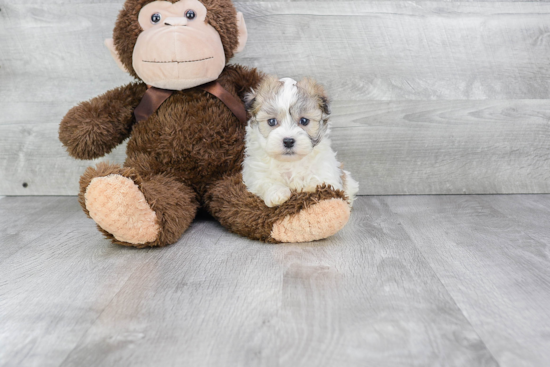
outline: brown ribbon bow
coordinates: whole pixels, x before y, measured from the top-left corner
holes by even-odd
[[[134,113],[137,123],[148,119],[176,90],[167,90],[154,87],[149,87],[142,99],[139,105],[135,108]],[[198,87],[215,96],[222,101],[243,124],[247,123],[246,111],[242,102],[231,94],[225,89],[221,85],[218,81],[214,81],[202,85]]]

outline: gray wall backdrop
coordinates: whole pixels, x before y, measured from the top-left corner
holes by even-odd
[[[361,194],[539,193],[550,192],[550,68],[550,3],[541,2],[309,1],[296,2],[240,1],[235,4],[245,15],[250,34],[248,46],[233,62],[256,67],[270,73],[297,78],[310,74],[326,85],[333,99],[333,141],[340,158],[361,184]],[[131,80],[119,70],[102,42],[110,35],[123,0],[0,0],[0,195],[76,195],[80,174],[95,161],[77,161],[69,157],[57,139],[58,125],[64,114],[74,105]],[[123,162],[126,147],[122,146],[103,160]]]

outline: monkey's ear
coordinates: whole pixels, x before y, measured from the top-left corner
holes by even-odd
[[[237,16],[238,36],[238,40],[239,42],[237,48],[233,52],[238,53],[242,51],[246,45],[247,41],[248,35],[246,24],[242,13],[238,11]]]
[[[117,51],[114,45],[114,40],[112,39],[106,39],[104,43],[111,53],[112,56],[115,61],[120,69],[125,72],[128,73],[128,71],[121,61],[121,60]]]

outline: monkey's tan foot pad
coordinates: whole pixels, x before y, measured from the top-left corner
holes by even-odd
[[[271,237],[277,241],[282,242],[306,242],[323,239],[332,236],[345,226],[350,216],[350,208],[348,203],[341,199],[330,199],[318,203],[292,216],[288,216],[276,222],[273,227]]]
[[[151,242],[157,239],[160,230],[155,212],[149,206],[143,194],[132,180],[117,174],[113,174],[105,177],[97,177],[92,180],[85,193],[85,203],[91,217],[101,228],[110,233],[118,240],[135,245],[139,245]]]

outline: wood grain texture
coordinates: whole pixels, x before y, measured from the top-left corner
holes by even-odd
[[[38,200],[34,197],[23,197],[21,198],[10,198],[2,201],[0,208],[0,265],[12,255],[16,253],[49,231],[58,231],[58,228],[73,214],[67,211],[67,204],[58,198],[53,197],[49,198],[41,198]]]
[[[292,77],[313,76],[326,84],[335,100],[464,99],[549,99],[547,56],[550,47],[545,38],[549,31],[550,3],[503,3],[497,6],[493,3],[415,2],[307,2],[236,2],[237,6],[245,15],[250,31],[248,47],[234,61],[270,72]],[[0,53],[2,107],[15,103],[32,103],[44,101],[65,101],[74,103],[86,100],[129,79],[117,69],[102,41],[111,36],[115,18],[122,3],[71,3],[62,4],[5,4],[0,15],[3,19],[0,39],[4,52]],[[20,85],[40,86],[30,90]]]
[[[455,311],[454,301],[448,298],[438,279],[427,266],[414,244],[402,229],[385,203],[377,198],[359,198],[348,226],[335,237],[308,245],[280,245],[278,255],[285,266],[283,321],[289,325],[293,338],[285,338],[281,360],[282,366],[453,366],[496,366],[497,362],[487,350],[478,336]]]
[[[289,2],[239,3],[252,30],[246,51],[236,59],[242,63],[260,67],[265,71],[292,77],[310,75],[325,83],[336,100],[363,100],[520,99],[541,99],[550,97],[549,79],[550,71],[546,66],[550,43],[545,39],[550,29],[550,3],[488,3],[400,2],[310,2]]]
[[[523,100],[517,101],[406,101],[335,102],[333,108],[333,145],[340,159],[360,183],[360,195],[408,194],[519,193],[550,193],[550,103],[546,100]],[[58,123],[36,124],[0,125],[0,179],[0,194],[33,195],[77,195],[78,181],[85,168],[97,162],[74,160],[67,155],[57,137]],[[123,144],[104,160],[123,163],[125,155],[125,147]]]
[[[343,161],[361,183],[361,194],[550,193],[548,171],[548,101],[550,94],[547,59],[550,49],[550,4],[543,2],[407,2],[403,1],[297,2],[235,2],[245,16],[250,32],[249,45],[234,61],[270,72],[297,78],[309,74],[325,84],[334,100],[335,146]],[[131,80],[115,66],[102,42],[110,36],[121,1],[24,0],[0,5],[0,195],[76,195],[78,177],[90,162],[77,162],[68,157],[57,140],[57,127],[64,114],[74,105]],[[125,153],[122,146],[108,160],[122,161]]]
[[[403,194],[433,194],[550,193],[550,146],[546,143],[550,137],[550,104],[545,100],[517,101],[411,101],[355,103],[349,102],[335,104],[334,133],[334,145],[338,151],[340,160],[359,178],[361,194],[374,195]]]
[[[51,230],[44,232],[27,246],[21,243],[21,249],[0,264],[0,365],[5,366],[59,366],[81,337],[96,320],[101,312],[144,260],[153,255],[152,251],[141,252],[108,244],[95,230],[95,225],[81,213],[76,198],[58,198],[55,204],[48,205],[50,198],[33,198],[42,211],[56,211],[63,207],[68,219],[61,224],[50,221]],[[36,233],[32,223],[17,229],[20,237],[30,237]],[[7,198],[2,201],[0,208],[19,203],[22,198]],[[24,211],[12,211],[11,216],[24,220]],[[0,242],[4,246],[5,233],[1,233]]]
[[[78,191],[78,183],[80,176],[88,166],[104,160],[123,164],[125,157],[125,145],[120,146],[106,158],[92,161],[82,161],[71,158],[60,143],[58,136],[58,123],[46,123],[44,124],[28,124],[13,126],[0,126],[0,187],[0,193],[8,195],[76,195]]]
[[[548,348],[550,331],[550,252],[549,245],[550,197],[539,195],[529,196],[493,196],[389,197],[384,199],[427,260],[501,366],[546,366],[550,364],[550,353]]]
[[[58,230],[48,232],[0,264],[0,361],[0,365],[79,366],[293,366],[494,366],[498,364],[382,198],[359,198],[349,226],[331,239],[310,244],[265,245],[232,235],[208,218],[197,220],[177,244],[162,249],[136,250],[110,245],[95,229],[93,223],[80,212],[75,198],[59,198],[56,204],[46,198],[36,198],[38,206],[46,210],[54,205],[63,205],[69,217]],[[0,205],[16,205],[19,198],[7,198]]]

